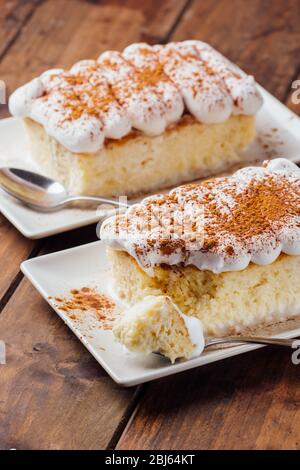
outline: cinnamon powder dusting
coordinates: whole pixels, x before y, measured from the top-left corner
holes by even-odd
[[[300,225],[300,180],[296,166],[288,170],[272,171],[272,160],[264,162],[262,168],[252,168],[241,170],[232,176],[211,179],[198,184],[188,184],[180,187],[167,194],[148,198],[140,204],[130,209],[127,214],[118,216],[109,223],[116,222],[119,239],[136,240],[133,248],[137,257],[143,266],[152,265],[151,253],[155,253],[155,259],[162,259],[161,263],[167,262],[167,258],[175,254],[176,263],[188,263],[191,251],[216,253],[227,260],[238,257],[242,252],[247,254],[272,249],[283,240],[293,243],[296,239]],[[112,224],[106,228],[111,233],[114,228]],[[149,225],[149,212],[153,215]]]
[[[287,219],[287,217],[300,215],[299,204],[297,207],[297,200],[300,195],[299,191],[295,191],[296,188],[283,179],[280,181],[270,177],[264,181],[252,182],[244,193],[239,199],[239,203],[233,212],[232,217],[227,223],[224,223],[224,228],[230,231],[240,238],[245,238],[249,236],[254,236],[271,231],[273,223],[279,223]]]
[[[205,231],[206,235],[204,243],[205,249],[209,249],[222,242],[221,238],[221,234],[226,232],[232,235],[238,240],[245,243],[251,238],[263,234],[267,236],[286,224],[289,219],[300,215],[299,199],[300,195],[299,185],[284,178],[272,177],[270,174],[261,180],[253,179],[242,192],[238,192],[238,188],[236,184],[226,185],[226,178],[202,183],[209,188],[217,187],[219,183],[226,198],[230,198],[233,204],[229,214],[223,211],[215,202],[211,195],[203,195],[202,201],[206,206],[207,222],[205,226]],[[226,246],[225,250],[227,254],[233,254],[234,248]]]
[[[64,72],[56,85],[52,89],[51,93],[58,91],[62,98],[61,105],[67,113],[64,120],[67,121],[79,119],[84,114],[94,117],[99,118],[110,111],[111,106],[118,107],[126,102],[126,99],[136,93],[141,92],[147,87],[152,87],[162,82],[167,82],[171,81],[164,71],[163,65],[157,61],[151,66],[144,67],[140,69],[134,67],[128,84],[121,82],[113,87],[106,79],[102,72],[103,65],[114,69],[115,65],[107,60],[102,62],[102,65],[97,62],[76,73]],[[53,75],[51,80],[58,79],[58,75]],[[44,96],[47,98],[48,94]]]
[[[115,319],[114,312],[116,304],[103,294],[98,292],[91,288],[87,287],[82,287],[82,288],[70,290],[70,297],[60,298],[62,297],[54,297],[54,299],[58,304],[58,308],[67,314],[72,320],[80,322],[84,319],[83,313],[94,313],[97,319],[101,324],[101,329],[112,329],[112,324]]]
[[[198,92],[209,93],[211,85],[210,77],[219,74],[204,59],[199,56],[200,52],[195,51],[187,53],[162,46],[165,50],[163,56],[153,48],[140,47],[136,53],[145,59],[142,65],[138,65],[120,53],[121,63],[116,63],[108,58],[91,61],[83,65],[77,70],[64,71],[54,74],[49,78],[50,86],[44,93],[43,99],[46,103],[54,95],[59,94],[59,99],[55,101],[55,105],[64,115],[64,121],[70,121],[77,120],[83,116],[95,117],[100,120],[114,108],[124,111],[127,107],[128,101],[132,96],[139,96],[140,101],[147,101],[145,90],[150,90],[163,101],[161,88],[163,84],[169,86],[169,94],[179,93],[178,86],[174,80],[172,68],[167,73],[166,68],[170,62],[177,69],[192,61],[194,65],[197,64],[199,70],[191,72],[189,81],[195,96]],[[240,76],[231,68],[227,68],[224,61],[223,74],[240,80]],[[105,71],[121,72],[116,80],[111,81],[107,77]],[[129,70],[125,80],[122,74],[129,66]],[[152,112],[150,99],[147,112]]]

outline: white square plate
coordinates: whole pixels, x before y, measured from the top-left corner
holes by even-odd
[[[261,87],[259,87],[264,99],[264,104],[257,116],[257,137],[254,143],[244,152],[246,161],[283,156],[292,160],[297,160],[300,156],[300,119],[286,107]],[[46,214],[35,212],[18,203],[17,201],[1,192],[0,197],[0,210],[16,227],[22,234],[29,238],[36,239],[66,231],[97,222],[100,217],[94,210],[66,209],[56,213]],[[9,165],[38,171],[30,159],[26,144],[26,140],[21,122],[14,118],[0,120],[0,167]]]
[[[87,312],[82,312],[81,321],[74,320],[65,312],[57,307],[49,297],[70,297],[70,290],[76,288],[89,287],[93,288],[109,297],[110,288],[108,263],[106,258],[104,242],[98,241],[93,243],[28,260],[21,265],[22,271],[46,300],[114,380],[119,384],[126,386],[131,386],[166,376],[259,348],[262,346],[250,345],[239,345],[216,350],[209,350],[197,358],[172,364],[165,359],[153,354],[147,356],[131,353],[125,353],[123,348],[114,338],[112,331],[100,329],[99,322],[94,315]],[[285,322],[272,327],[271,335],[286,338],[292,338],[300,335],[300,319]],[[261,335],[267,332],[260,332]]]

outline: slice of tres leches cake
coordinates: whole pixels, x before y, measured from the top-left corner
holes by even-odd
[[[143,43],[130,45],[123,51],[104,51],[97,60],[83,60],[73,65],[70,70],[58,69],[48,70],[16,90],[10,97],[9,108],[12,115],[23,120],[29,139],[31,157],[45,174],[58,180],[73,194],[111,196],[140,194],[179,184],[222,171],[237,163],[245,161],[245,155],[242,151],[254,140],[256,115],[262,105],[263,100],[253,77],[246,74],[206,43],[194,40],[153,46]]]
[[[202,321],[205,336],[214,337],[241,333],[296,317],[300,311],[300,169],[290,161],[280,158],[264,162],[262,166],[244,168],[229,176],[209,180],[201,183],[181,186],[164,195],[148,197],[127,211],[106,220],[101,229],[101,238],[107,245],[107,252],[111,266],[111,273],[117,295],[132,305],[151,294],[167,295],[185,315],[194,316]]]

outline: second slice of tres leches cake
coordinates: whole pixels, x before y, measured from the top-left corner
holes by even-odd
[[[164,195],[152,196],[133,206],[125,213],[107,219],[101,227],[101,238],[106,243],[116,294],[132,305],[149,295],[167,295],[184,314],[201,319],[205,336],[212,337],[243,333],[256,328],[290,319],[300,314],[300,170],[294,163],[282,158],[263,162],[263,166],[244,168],[229,176],[212,179],[201,183],[181,186]]]
[[[97,60],[84,60],[77,63],[69,70],[57,69],[49,70],[16,90],[10,97],[9,108],[12,115],[23,119],[29,138],[31,156],[45,174],[63,183],[71,193],[110,196],[139,194],[175,185],[219,172],[243,160],[241,151],[255,138],[255,116],[262,104],[262,99],[253,77],[246,74],[206,43],[194,40],[153,46],[144,43],[131,45],[122,52],[112,51],[103,52]]]

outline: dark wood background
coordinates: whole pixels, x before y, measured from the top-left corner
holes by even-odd
[[[71,237],[65,234],[36,242],[25,239],[0,214],[0,339],[7,343],[7,365],[0,366],[0,448],[37,449],[300,449],[300,368],[291,364],[290,352],[272,348],[257,351],[134,388],[122,389],[114,383],[18,270],[20,262],[36,255],[96,240],[95,226],[75,231]],[[195,38],[209,42],[248,72],[253,74],[266,89],[297,112],[290,99],[292,82],[300,77],[300,0],[119,0],[107,1],[55,0],[0,0],[0,79],[6,81],[8,92],[47,68],[59,66],[65,67],[80,59],[97,57],[100,52],[109,48],[120,49],[132,42],[145,41],[152,43]],[[1,105],[0,117],[7,117],[7,108]]]

